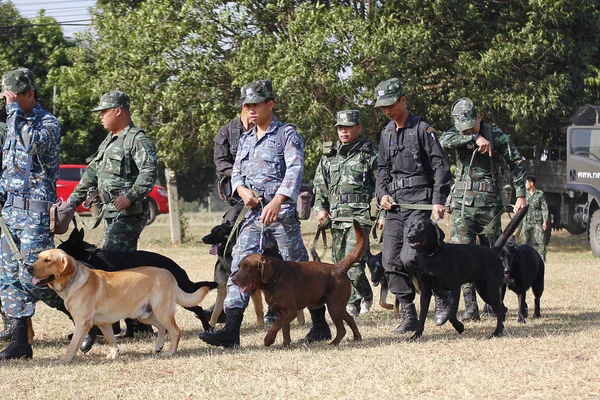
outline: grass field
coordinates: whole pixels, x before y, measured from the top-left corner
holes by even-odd
[[[119,339],[121,358],[115,361],[105,359],[106,347],[97,343],[88,355],[79,354],[71,366],[58,366],[53,363],[66,351],[66,335],[72,331],[72,325],[64,315],[40,304],[33,320],[35,330],[34,359],[0,364],[0,395],[2,399],[202,399],[207,398],[242,399],[332,399],[600,399],[600,263],[585,245],[583,236],[574,237],[565,232],[555,232],[549,247],[545,292],[541,300],[542,318],[521,325],[516,322],[517,296],[509,291],[505,302],[509,310],[504,338],[490,340],[485,338],[494,330],[495,322],[491,320],[465,324],[466,331],[459,336],[449,324],[438,328],[428,318],[423,339],[416,344],[389,333],[399,322],[387,311],[376,305],[370,314],[358,316],[357,323],[364,339],[362,343],[353,343],[350,331],[337,349],[321,343],[307,347],[295,343],[290,350],[281,349],[281,334],[274,347],[266,348],[261,345],[266,330],[254,328],[255,319],[252,306],[246,311],[240,348],[227,350],[209,347],[197,338],[202,326],[189,312],[179,308],[176,316],[180,326],[184,331],[177,356],[167,359],[153,353],[153,338]],[[141,234],[140,249],[155,251],[172,258],[188,271],[193,280],[211,280],[215,258],[208,254],[208,246],[199,243],[201,237],[220,221],[220,214],[189,214],[191,242],[178,248],[171,247],[166,215],[161,216]],[[302,224],[305,242],[312,242],[316,224],[311,221]],[[292,340],[296,341],[306,334],[308,326],[299,327],[295,321],[292,325]],[[102,232],[89,233],[88,241],[97,242]],[[211,293],[203,305],[210,306],[215,296]],[[534,298],[530,295],[528,299],[532,311]]]

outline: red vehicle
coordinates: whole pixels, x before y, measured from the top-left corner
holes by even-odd
[[[59,200],[66,200],[73,191],[75,187],[79,182],[87,165],[71,164],[60,165],[60,171],[59,178],[57,182],[57,196]],[[155,185],[153,189],[148,196],[150,208],[150,217],[148,224],[152,223],[157,215],[169,212],[169,207],[166,187]],[[78,214],[83,215],[89,215],[91,211],[80,205],[77,209]]]

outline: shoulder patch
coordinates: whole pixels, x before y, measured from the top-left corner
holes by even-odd
[[[434,128],[430,126],[426,131],[431,137],[434,142],[437,138],[437,134],[435,128]]]

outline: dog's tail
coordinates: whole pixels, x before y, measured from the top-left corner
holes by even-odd
[[[215,282],[209,281],[197,282],[203,286],[201,288],[192,293],[187,293],[180,288],[176,286],[176,300],[178,304],[184,307],[191,307],[196,306],[201,303],[210,290],[214,289],[219,285]]]
[[[492,246],[494,250],[498,253],[500,252],[510,237],[511,237],[518,227],[520,223],[525,216],[528,210],[528,205],[526,205],[519,210],[509,222],[504,230],[500,236]]]
[[[356,244],[352,252],[338,263],[338,266],[347,272],[363,255],[367,248],[367,238],[359,222],[355,218],[353,221],[353,225],[357,239]]]

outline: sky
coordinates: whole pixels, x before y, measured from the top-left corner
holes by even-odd
[[[82,0],[78,1],[70,0],[11,0],[23,17],[28,18],[35,17],[40,9],[44,9],[47,15],[54,17],[60,23],[71,23],[81,25],[89,25],[90,21],[90,15],[87,9],[95,5],[95,0]],[[86,26],[61,25],[65,36],[71,36],[76,32],[86,29]]]

